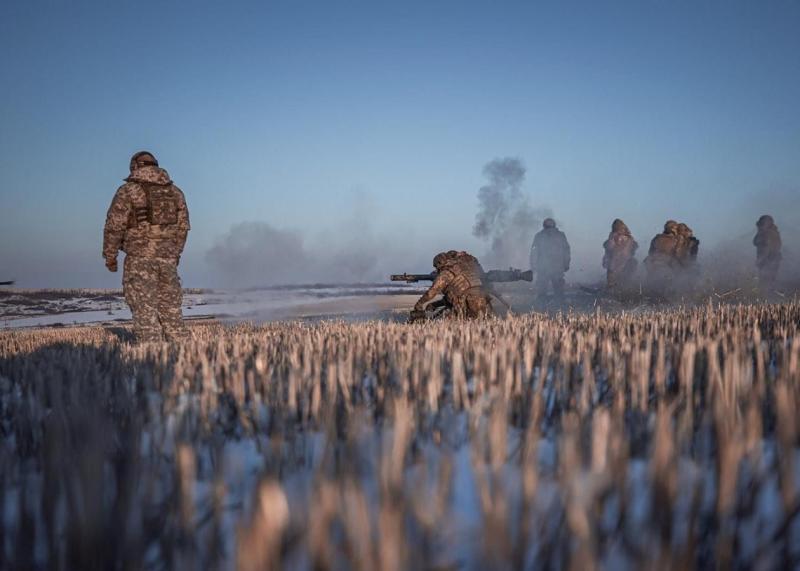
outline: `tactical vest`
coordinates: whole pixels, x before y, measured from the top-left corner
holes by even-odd
[[[135,228],[146,222],[151,225],[164,226],[174,225],[178,223],[178,217],[179,203],[176,193],[171,184],[167,186],[137,182],[143,191],[144,197],[144,202],[134,201],[128,221],[128,228]]]
[[[463,260],[448,267],[444,271],[449,273],[451,276],[444,291],[445,296],[452,301],[460,299],[464,297],[472,290],[481,288],[483,286],[479,264],[470,260]]]
[[[635,242],[631,236],[627,234],[612,233],[604,245],[606,252],[607,267],[611,270],[618,270],[624,268],[633,257],[636,249]]]
[[[121,247],[128,255],[158,258],[176,258],[181,255],[188,229],[188,221],[182,222],[184,203],[180,190],[172,184],[162,185],[136,181],[129,183],[128,197],[131,206],[129,210],[127,228]]]
[[[675,254],[678,243],[678,237],[670,234],[658,234],[653,240],[651,244],[650,253],[652,255],[657,255],[672,256]]]
[[[782,244],[779,232],[776,227],[760,228],[754,240],[754,244],[757,249],[757,260],[781,260],[781,248]]]

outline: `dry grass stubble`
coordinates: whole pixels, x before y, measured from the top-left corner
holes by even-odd
[[[707,307],[640,314],[528,316],[482,322],[402,325],[381,322],[194,326],[192,340],[182,345],[132,345],[99,327],[0,333],[0,514],[0,568],[82,568],[398,569],[559,568],[791,567],[799,564],[800,544],[796,415],[800,368],[800,305],[786,304]]]

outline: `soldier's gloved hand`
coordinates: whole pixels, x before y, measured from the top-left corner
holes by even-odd
[[[413,309],[410,313],[409,319],[409,323],[414,323],[424,321],[428,318],[425,311],[421,309]]]
[[[105,264],[107,268],[110,272],[117,272],[118,268],[117,259],[116,257],[107,257],[105,260]]]

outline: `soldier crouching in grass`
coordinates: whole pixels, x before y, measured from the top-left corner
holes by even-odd
[[[439,295],[443,295],[443,300],[429,304],[427,309],[438,308],[445,308],[452,317],[475,319],[489,316],[493,314],[490,295],[483,280],[484,272],[478,260],[473,256],[465,252],[448,251],[437,254],[432,261],[437,271],[437,275],[429,289],[420,297],[411,313],[409,322],[418,322],[427,319],[426,305]]]
[[[123,277],[123,293],[132,313],[134,334],[138,341],[178,340],[189,336],[181,315],[182,291],[177,269],[190,227],[188,212],[183,192],[172,183],[167,171],[159,167],[156,159],[151,153],[143,151],[132,156],[130,163],[130,174],[116,193],[108,211],[104,232],[103,255],[107,269],[117,272],[117,255],[120,250],[126,253]]]

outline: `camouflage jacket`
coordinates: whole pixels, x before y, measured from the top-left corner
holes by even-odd
[[[155,166],[148,165],[133,172],[116,192],[108,211],[104,230],[103,257],[117,257],[119,249],[131,256],[178,259],[182,253],[190,226],[188,211],[184,196],[181,190],[173,184],[165,170]]]
[[[676,251],[678,247],[679,237],[675,234],[662,233],[657,235],[652,239],[649,250],[648,256],[644,262],[649,265],[653,263],[661,263],[672,264],[676,259]]]
[[[681,265],[687,265],[695,262],[699,251],[699,240],[693,236],[678,236],[676,242],[674,253],[675,258]]]
[[[477,260],[469,254],[455,257],[444,267],[438,273],[436,278],[431,286],[416,303],[415,309],[420,309],[439,295],[443,295],[450,304],[456,306],[460,305],[471,290],[478,290],[482,292],[483,286],[482,276],[484,272]]]
[[[622,271],[631,262],[638,248],[638,244],[629,233],[611,232],[607,240],[603,245],[605,253],[603,259],[602,266],[612,272]]]
[[[767,263],[781,261],[781,251],[782,243],[780,234],[777,227],[773,225],[760,228],[754,238],[753,243],[757,250],[757,265],[761,266]]]
[[[565,272],[569,269],[571,258],[570,246],[566,238],[565,234],[556,228],[546,228],[537,233],[535,237],[531,248],[530,259],[531,269],[537,272],[552,273],[561,273]]]

